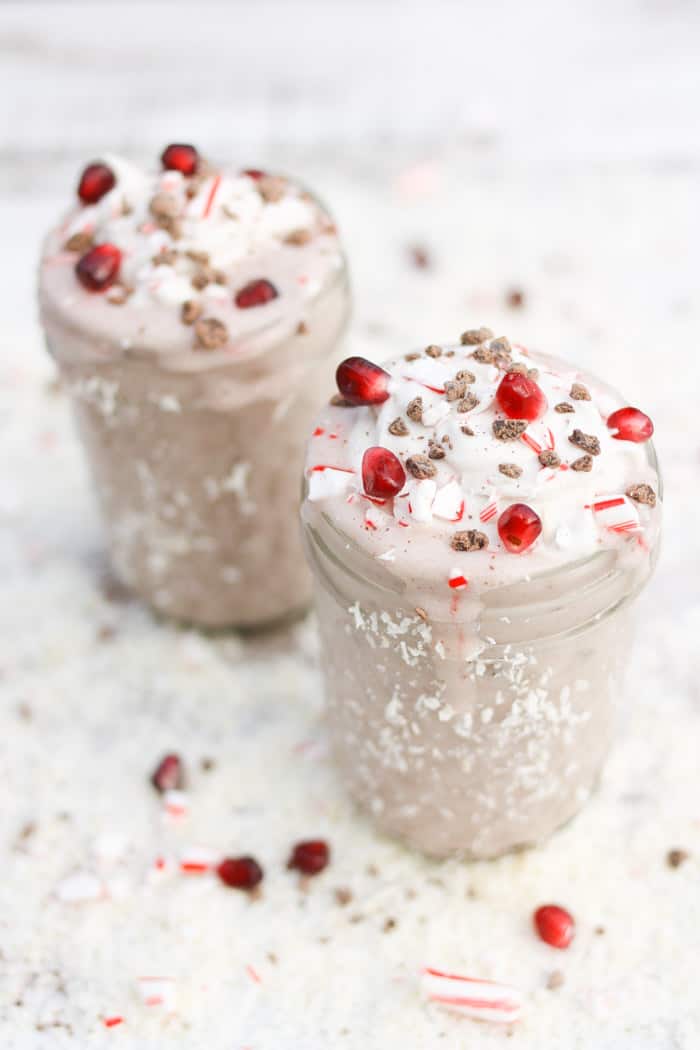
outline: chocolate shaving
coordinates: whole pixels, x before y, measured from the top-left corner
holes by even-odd
[[[457,405],[457,411],[460,413],[464,413],[470,411],[477,406],[480,402],[478,398],[472,392],[468,392],[465,397],[461,399]]]
[[[420,353],[415,352],[411,352],[404,356],[404,360],[408,362],[412,362],[417,360],[421,357]]]
[[[561,414],[568,413],[572,413],[575,411],[575,407],[566,402],[560,402],[555,407],[555,411]]]
[[[572,462],[569,465],[572,470],[579,472],[591,472],[593,465],[593,459],[591,455],[586,454]]]
[[[452,440],[448,434],[444,434],[441,439],[442,443],[450,449],[454,448],[453,447]]]
[[[486,346],[480,346],[475,350],[469,356],[481,363],[489,364],[493,364],[496,356],[490,348]]]
[[[523,472],[521,467],[513,463],[503,463],[498,465],[499,472],[507,477],[515,479],[519,478]]]
[[[546,988],[549,990],[555,990],[562,986],[565,982],[565,976],[562,970],[556,970],[549,973],[546,983]]]
[[[490,328],[486,327],[480,327],[482,328],[467,330],[461,334],[460,340],[463,345],[477,345],[484,342],[489,339],[493,338],[494,334]]]
[[[415,607],[415,612],[422,621],[426,622],[428,619],[428,615],[425,609],[421,607]]]
[[[410,401],[407,407],[406,412],[407,416],[413,421],[418,423],[422,423],[422,417],[423,405],[422,398],[419,396]]]
[[[543,467],[558,468],[561,464],[561,460],[558,454],[552,450],[543,450],[538,456],[538,460]]]
[[[187,258],[200,265],[207,266],[210,260],[210,256],[208,252],[196,250],[187,250],[185,254]]]
[[[468,385],[476,381],[476,376],[469,370],[464,369],[457,372],[455,376],[455,380],[464,382]]]
[[[429,444],[429,450],[428,455],[430,459],[435,460],[445,459],[446,454],[445,449],[434,441],[430,439]]]
[[[503,441],[509,441],[518,439],[528,427],[528,420],[520,420],[510,419],[508,420],[496,420],[493,424],[493,432],[496,439]]]
[[[422,454],[417,454],[406,459],[406,467],[410,474],[415,478],[421,480],[434,477],[437,473],[437,469],[427,456]]]
[[[202,304],[195,300],[188,300],[182,303],[181,312],[181,319],[184,324],[191,325],[195,323],[201,316],[203,309]]]
[[[311,231],[307,229],[298,229],[293,231],[292,231],[284,237],[284,243],[296,246],[302,246],[308,244],[312,239],[313,235]]]
[[[569,437],[569,441],[586,452],[594,456],[599,455],[601,450],[599,440],[596,436],[584,434],[580,429],[575,429]]]
[[[517,309],[522,307],[524,303],[524,293],[521,289],[514,288],[509,291],[506,296],[506,304],[512,309]]]
[[[409,434],[409,429],[404,421],[401,417],[397,417],[388,427],[389,433],[395,436],[405,436]]]
[[[307,335],[309,330],[308,325],[305,321],[301,320],[298,324],[296,330],[296,335]]]
[[[466,392],[467,384],[462,380],[449,380],[444,383],[444,388],[446,399],[451,402],[464,397]]]
[[[475,530],[465,530],[454,533],[451,542],[452,549],[456,551],[464,551],[469,552],[486,549],[489,543],[488,537],[482,532]]]
[[[346,399],[340,394],[336,392],[331,398],[329,403],[333,406],[338,407],[355,407],[352,403]]]
[[[536,381],[539,377],[539,370],[536,368],[529,368],[527,374],[528,378]]]
[[[627,491],[626,495],[638,503],[654,507],[656,504],[656,493],[650,485],[644,483],[631,486]]]
[[[285,179],[277,176],[272,176],[268,175],[261,178],[256,182],[256,187],[263,200],[268,203],[275,203],[281,200],[285,195],[287,187],[287,183]]]
[[[460,428],[462,434],[469,436],[474,436],[474,432],[472,428],[467,425],[462,425]]]
[[[167,265],[172,266],[178,258],[178,252],[173,249],[164,249],[155,255],[152,259],[152,263],[154,266]]]
[[[191,282],[195,289],[201,290],[210,284],[215,283],[221,285],[227,285],[227,276],[223,271],[213,268],[207,265],[202,265],[192,277]]]
[[[585,385],[576,382],[572,384],[569,395],[574,400],[579,400],[590,401],[591,397],[590,393]]]
[[[197,346],[204,349],[218,349],[224,346],[228,340],[228,331],[226,327],[222,322],[215,318],[201,318],[195,322],[195,333]]]
[[[94,244],[94,240],[92,234],[80,231],[75,233],[69,237],[63,246],[63,250],[70,252],[74,252],[82,254],[88,251]]]
[[[428,356],[432,358],[439,358],[442,354],[442,348],[436,345],[432,344],[425,349],[424,353]]]
[[[179,216],[180,210],[180,206],[177,198],[170,194],[160,192],[156,194],[151,200],[149,206],[149,211],[158,224],[164,228],[168,229],[174,220]]]
[[[672,849],[667,852],[666,860],[669,867],[676,869],[682,865],[685,861],[689,859],[689,852],[683,849]]]

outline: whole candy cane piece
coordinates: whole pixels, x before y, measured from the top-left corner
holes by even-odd
[[[513,987],[491,981],[445,973],[433,968],[425,968],[422,972],[422,992],[429,1000],[474,1019],[499,1023],[509,1023],[519,1019],[523,1008],[523,997],[521,992]]]

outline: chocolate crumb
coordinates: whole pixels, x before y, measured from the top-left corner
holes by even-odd
[[[593,465],[593,457],[587,454],[571,462],[569,465],[572,470],[579,472],[591,472]]]
[[[437,469],[427,456],[422,454],[417,454],[406,459],[406,467],[410,474],[415,478],[421,480],[434,477],[437,473]]]
[[[424,353],[428,356],[432,358],[439,358],[442,354],[442,348],[434,344],[430,344],[425,350]]]
[[[606,930],[604,926],[600,925],[599,925],[595,927],[594,932],[597,936],[601,936],[605,934]]]
[[[303,246],[309,243],[312,239],[312,234],[310,230],[301,228],[292,231],[284,237],[284,243],[296,246]]]
[[[538,460],[543,467],[558,468],[561,464],[561,460],[558,454],[552,450],[543,450],[538,456]]]
[[[208,266],[210,260],[210,256],[208,252],[190,249],[185,252],[186,257],[200,265]]]
[[[453,447],[452,440],[448,434],[444,434],[441,439],[442,444],[446,445],[451,451]]]
[[[159,226],[167,230],[171,229],[180,212],[180,206],[176,197],[170,194],[160,192],[154,195],[150,202],[149,207],[150,213]]]
[[[469,392],[457,403],[457,412],[462,413],[470,411],[480,403],[479,399],[471,392]]]
[[[523,375],[527,375],[528,371],[528,366],[521,362],[516,362],[509,365],[506,369],[507,373],[515,373]]]
[[[539,377],[539,370],[536,368],[529,368],[527,374],[528,378],[536,381]]]
[[[468,385],[476,381],[476,376],[469,370],[464,369],[457,372],[455,376],[455,380],[459,382],[463,382]]]
[[[228,340],[228,331],[226,327],[222,322],[215,318],[202,318],[196,321],[194,326],[197,346],[204,349],[218,349],[224,346]]]
[[[182,303],[181,312],[181,319],[184,324],[191,325],[197,321],[201,315],[203,310],[202,304],[195,300],[188,300]]]
[[[422,422],[422,418],[423,404],[422,399],[420,396],[411,400],[408,405],[406,411],[407,416],[413,421],[420,423]]]
[[[338,407],[354,407],[352,403],[346,399],[340,394],[336,392],[331,398],[329,403],[333,406]]]
[[[421,607],[415,607],[415,611],[419,618],[425,622],[428,620],[428,615],[426,611]]]
[[[268,175],[261,178],[256,182],[256,187],[260,195],[266,203],[275,203],[281,200],[285,196],[287,185],[286,179],[276,176],[272,176]]]
[[[456,551],[464,551],[469,552],[486,549],[489,543],[488,537],[482,532],[475,530],[463,530],[455,533],[452,538],[451,543],[452,549]]]
[[[586,452],[594,456],[599,455],[601,450],[599,439],[595,436],[586,434],[579,429],[575,429],[569,437],[569,441]]]
[[[470,354],[470,357],[481,363],[489,364],[493,364],[495,360],[495,354],[488,346],[480,346]]]
[[[417,352],[412,352],[404,355],[404,360],[408,362],[412,362],[418,360],[421,356],[421,354]]]
[[[444,388],[446,399],[451,402],[463,398],[466,392],[467,384],[462,380],[449,380],[444,383]]]
[[[409,434],[409,429],[404,421],[401,417],[397,417],[388,427],[389,433],[395,436],[405,436]]]
[[[555,411],[561,414],[568,413],[572,413],[575,411],[575,407],[566,402],[560,402],[555,407]]]
[[[498,337],[500,338],[494,339],[490,342],[489,347],[495,355],[503,355],[510,356],[512,352],[512,348],[509,340],[505,337]]]
[[[298,323],[296,330],[296,335],[304,335],[308,334],[309,329],[307,323],[303,320]]]
[[[93,236],[89,233],[85,232],[77,232],[70,236],[63,245],[63,249],[68,252],[74,252],[82,254],[86,252],[93,246],[94,242]]]
[[[216,765],[216,760],[210,757],[206,756],[201,758],[200,763],[200,767],[203,772],[210,772],[214,769]]]
[[[667,863],[670,868],[675,869],[681,866],[685,861],[689,859],[689,853],[683,849],[673,849],[668,852],[666,858]]]
[[[460,341],[463,345],[477,345],[484,342],[489,339],[493,338],[494,334],[490,328],[486,327],[480,327],[482,328],[466,330],[461,334]]]
[[[431,439],[429,442],[429,450],[428,455],[430,459],[435,460],[445,459],[446,453],[444,448]]]
[[[392,917],[388,917],[385,921],[383,925],[383,932],[386,933],[390,932],[397,927],[397,920]]]
[[[351,890],[345,887],[340,887],[335,889],[334,893],[335,901],[339,906],[344,907],[353,900],[353,894]]]
[[[503,441],[517,440],[527,428],[528,424],[528,420],[507,419],[509,420],[496,420],[493,424],[493,432],[496,439]]]
[[[517,288],[514,288],[506,293],[506,303],[509,308],[514,309],[520,309],[524,304],[524,299],[525,299],[523,291]]]
[[[377,877],[380,875],[380,871],[378,867],[375,863],[371,863],[367,865],[366,870],[366,874],[372,877]]]
[[[178,252],[174,249],[164,249],[156,254],[152,259],[152,263],[154,266],[167,265],[172,266],[178,258]]]
[[[626,495],[638,503],[654,507],[656,504],[656,494],[652,487],[647,484],[638,484],[632,486],[627,490]]]
[[[576,382],[572,384],[569,395],[574,400],[581,400],[590,401],[591,397],[590,393],[585,385]]]
[[[522,468],[514,463],[503,463],[498,465],[499,472],[507,477],[516,479],[522,475]]]
[[[409,248],[410,257],[414,266],[418,269],[428,269],[431,264],[430,256],[428,251],[424,246],[418,245],[414,245]]]
[[[112,305],[123,305],[133,293],[133,289],[121,284],[114,284],[106,293],[105,299]]]
[[[192,286],[197,290],[203,290],[210,282],[209,273],[209,269],[201,269],[192,276],[191,281]]]
[[[546,983],[546,988],[549,990],[556,990],[564,984],[565,980],[565,974],[560,970],[556,970],[549,973]]]
[[[461,433],[467,436],[474,436],[474,432],[472,428],[467,425],[463,425],[460,427]]]

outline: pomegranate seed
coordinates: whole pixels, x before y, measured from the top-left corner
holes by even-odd
[[[176,753],[170,753],[165,755],[151,776],[151,783],[161,793],[173,790],[181,790],[184,786],[185,779],[184,774],[184,767],[181,758]]]
[[[264,874],[263,870],[255,859],[249,856],[244,856],[235,858],[226,858],[217,866],[216,871],[219,878],[224,884],[230,887],[243,890],[252,890],[262,881]]]
[[[328,865],[330,858],[330,851],[326,842],[322,840],[308,840],[297,843],[294,847],[287,865],[288,869],[296,869],[305,875],[314,875],[319,873]]]
[[[240,173],[256,181],[262,179],[266,174],[263,170],[259,169],[249,168],[251,169],[245,169]]]
[[[536,910],[533,917],[536,930],[542,940],[553,947],[560,949],[565,949],[570,945],[575,933],[575,922],[571,914],[565,909],[557,905],[545,905]]]
[[[519,373],[512,372],[506,374],[501,381],[495,395],[497,403],[506,416],[511,419],[524,419],[531,422],[536,420],[544,414],[547,408],[547,400],[539,385],[533,380]]]
[[[528,549],[539,536],[542,530],[542,523],[540,518],[532,508],[522,503],[516,503],[507,508],[500,516],[497,523],[498,532],[501,540],[508,551],[512,553],[521,553]]]
[[[192,145],[186,144],[171,144],[166,147],[161,156],[161,161],[162,165],[165,170],[175,170],[180,172],[186,176],[191,176],[196,172],[199,164],[199,155],[197,150]]]
[[[275,286],[269,281],[265,279],[258,279],[250,282],[238,291],[235,297],[235,303],[239,308],[244,309],[263,305],[278,297],[278,292]]]
[[[113,284],[118,275],[122,257],[121,252],[114,244],[105,243],[96,246],[85,253],[76,264],[75,271],[79,282],[89,291],[96,292],[105,290]]]
[[[339,391],[346,401],[353,405],[379,404],[388,399],[389,395],[388,387],[389,373],[377,365],[361,357],[355,356],[345,359],[338,367],[336,373],[336,381]]]
[[[617,431],[612,435],[615,439],[641,443],[647,441],[654,434],[654,427],[650,418],[638,409],[631,407],[625,407],[612,413],[606,422],[609,429]]]
[[[380,499],[391,499],[400,492],[406,481],[405,471],[396,455],[385,447],[375,446],[367,449],[364,454],[362,462],[362,477],[364,490],[367,495]]]
[[[101,162],[96,162],[87,166],[81,175],[77,191],[80,199],[86,204],[92,204],[96,203],[113,188],[116,182],[115,174],[110,167]]]

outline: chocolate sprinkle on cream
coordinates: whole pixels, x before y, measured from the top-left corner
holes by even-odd
[[[312,234],[310,230],[306,229],[297,229],[286,235],[284,239],[284,243],[295,246],[303,246],[309,243],[312,238]]]
[[[415,478],[421,480],[434,477],[437,473],[437,469],[427,456],[422,454],[417,454],[406,459],[406,467],[410,474]]]
[[[201,316],[203,309],[202,304],[195,300],[187,300],[182,304],[181,313],[181,319],[184,324],[189,325],[194,324]]]
[[[455,533],[452,538],[451,545],[453,550],[471,552],[486,549],[489,542],[488,537],[482,532],[475,530],[464,530]]]
[[[580,383],[573,383],[569,395],[573,400],[578,400],[591,401],[591,396],[586,386]]]
[[[561,414],[568,413],[572,413],[575,411],[575,407],[566,402],[561,402],[555,406],[555,411]]]
[[[478,329],[473,329],[463,332],[460,338],[462,345],[477,345],[484,342],[489,339],[493,338],[494,334],[490,328],[486,327],[482,327]]]
[[[558,454],[552,450],[543,450],[538,456],[538,460],[543,467],[558,468],[561,464],[561,460]]]
[[[670,868],[676,869],[681,866],[685,861],[689,859],[689,853],[683,849],[672,849],[668,851],[666,858],[667,864]]]
[[[594,456],[599,455],[601,450],[599,440],[596,436],[583,433],[580,429],[575,429],[569,437],[569,441],[586,452]]]
[[[512,463],[501,463],[498,468],[500,473],[510,478],[517,479],[522,475],[522,468],[516,464]]]
[[[401,417],[397,417],[388,427],[389,433],[395,436],[405,436],[409,434],[409,428]]]
[[[460,427],[461,433],[467,436],[474,436],[474,432],[472,428],[467,425],[463,425]]]
[[[412,362],[417,360],[421,357],[420,353],[415,352],[411,352],[404,356],[404,360],[408,362]]]
[[[203,318],[196,321],[195,326],[195,334],[198,347],[205,349],[218,349],[224,346],[228,340],[228,331],[226,327],[222,322],[215,318]]]
[[[643,483],[632,486],[627,490],[626,495],[638,503],[647,505],[653,508],[656,504],[656,494],[652,487]]]
[[[469,392],[457,405],[457,412],[464,413],[472,410],[480,403],[478,398],[473,393]]]
[[[63,249],[68,252],[74,252],[82,254],[89,250],[93,245],[94,242],[91,234],[86,232],[76,232],[63,244]]]
[[[438,345],[431,344],[424,351],[426,355],[432,358],[438,358],[442,356],[442,350]]]
[[[525,431],[528,425],[528,420],[520,420],[510,419],[508,420],[496,420],[493,424],[493,431],[494,435],[498,440],[505,441],[517,440]]]
[[[571,462],[569,465],[572,470],[579,472],[591,472],[593,465],[593,457],[587,454]]]
[[[411,400],[408,405],[406,411],[407,415],[412,421],[420,423],[422,422],[423,403],[420,396]]]

